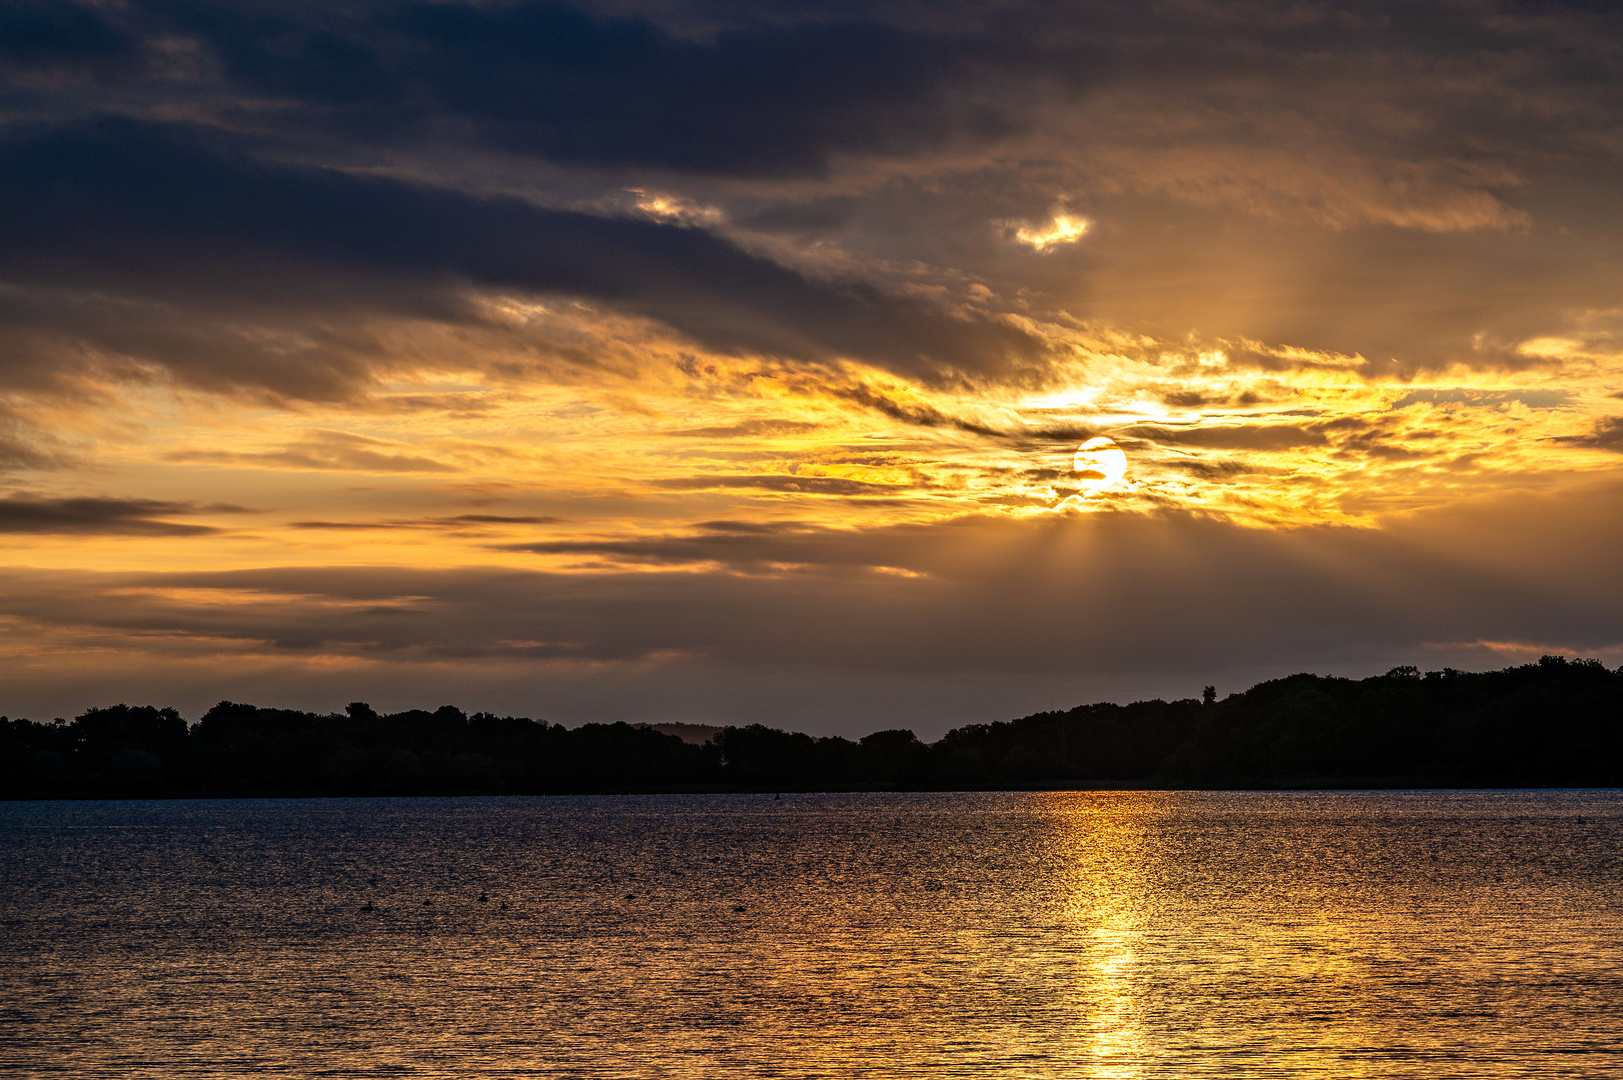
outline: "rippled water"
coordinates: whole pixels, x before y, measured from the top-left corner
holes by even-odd
[[[363,1076],[1175,1076],[1623,1076],[1623,796],[1615,792],[1434,793],[1092,793],[96,802],[0,803],[0,1070],[10,1075]]]

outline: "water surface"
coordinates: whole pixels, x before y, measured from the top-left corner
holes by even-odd
[[[1045,793],[0,803],[0,1072],[23,1076],[554,1076],[1483,1077],[1623,1075],[1623,796],[1615,792],[1204,793]]]

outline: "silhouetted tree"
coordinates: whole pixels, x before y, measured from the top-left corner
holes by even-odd
[[[1623,674],[1592,661],[1546,656],[1536,663],[1482,674],[1398,666],[1381,676],[1355,681],[1304,674],[1263,682],[1219,702],[1210,686],[1198,700],[1103,703],[954,729],[928,747],[907,729],[877,731],[856,742],[755,726],[727,727],[701,747],[643,726],[592,723],[572,730],[535,719],[466,713],[452,706],[382,715],[360,701],[329,715],[221,701],[190,728],[173,708],[120,705],[89,710],[70,723],[0,719],[0,795],[548,793],[649,790],[1037,787],[1125,784],[1211,785],[1423,784],[1612,786],[1623,783]]]

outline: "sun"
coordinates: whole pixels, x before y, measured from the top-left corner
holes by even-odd
[[[1082,444],[1075,456],[1076,480],[1086,492],[1102,491],[1119,483],[1126,474],[1126,455],[1112,439],[1100,436],[1092,438]]]

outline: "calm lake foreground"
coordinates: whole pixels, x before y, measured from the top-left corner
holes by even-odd
[[[545,1076],[1492,1077],[1623,1076],[1623,794],[1613,791],[1168,793],[1164,792],[783,795],[0,803],[0,1073],[10,1076]]]

